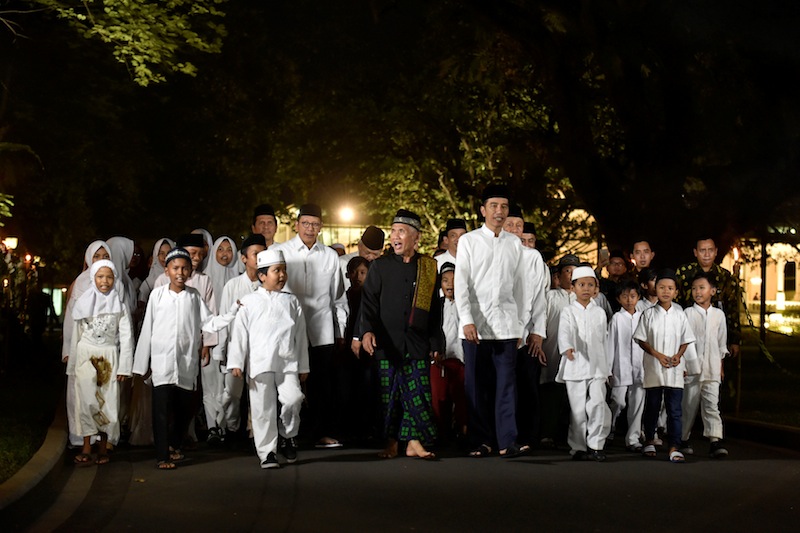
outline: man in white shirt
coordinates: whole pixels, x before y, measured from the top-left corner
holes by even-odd
[[[318,240],[318,235],[322,227],[322,213],[319,205],[305,204],[300,207],[296,227],[297,235],[288,241],[277,245],[275,249],[282,251],[287,264],[288,278],[284,290],[295,295],[299,300],[306,318],[309,344],[310,373],[307,383],[307,398],[309,403],[311,424],[317,447],[326,448],[340,447],[341,443],[333,436],[336,430],[335,424],[337,394],[335,389],[333,361],[336,343],[342,345],[347,319],[347,303],[344,294],[343,276],[339,267],[339,258],[336,252]]]
[[[465,220],[461,219],[448,219],[445,230],[445,238],[444,242],[447,246],[447,250],[435,257],[437,262],[439,271],[441,271],[442,267],[445,263],[450,263],[455,264],[459,238],[463,235],[467,233],[467,228]]]
[[[517,445],[516,402],[516,353],[530,315],[529,285],[526,281],[522,245],[518,238],[502,229],[509,212],[509,190],[503,185],[489,185],[484,191],[480,211],[485,220],[484,225],[460,238],[455,278],[455,296],[464,348],[465,366],[465,384],[469,406],[468,430],[473,448],[470,456],[483,457],[491,453],[495,438],[502,457],[512,457],[528,452],[528,447]],[[493,394],[495,398],[493,406],[487,401]]]

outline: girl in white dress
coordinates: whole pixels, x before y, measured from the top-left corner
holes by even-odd
[[[118,383],[131,375],[133,348],[133,338],[129,308],[123,303],[115,287],[116,273],[114,263],[108,260],[98,260],[91,265],[90,274],[93,284],[76,302],[73,311],[73,322],[72,344],[66,372],[74,378],[74,432],[83,438],[82,452],[75,457],[76,464],[91,463],[91,436],[99,435],[96,464],[108,463],[106,441],[119,439],[119,390]]]

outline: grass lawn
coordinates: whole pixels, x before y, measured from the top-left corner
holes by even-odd
[[[0,483],[10,478],[33,456],[43,442],[54,415],[55,409],[63,393],[64,376],[57,349],[52,341],[46,341],[46,350],[27,351],[30,359],[13,361],[0,376],[0,404],[4,407],[0,412]]]

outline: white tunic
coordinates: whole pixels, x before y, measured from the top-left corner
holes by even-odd
[[[586,307],[576,301],[562,309],[558,329],[558,344],[561,357],[558,374],[556,378],[557,382],[589,380],[594,378],[607,379],[610,374],[606,349],[607,321],[605,311],[591,299]],[[573,360],[569,360],[565,354],[569,349],[573,349]]]
[[[464,339],[463,326],[474,323],[480,339],[497,340],[506,340],[522,338],[530,317],[530,299],[527,293],[529,285],[525,278],[526,274],[525,263],[522,258],[523,247],[518,237],[503,230],[496,237],[493,231],[484,226],[465,234],[459,240],[458,258],[455,271],[455,299],[458,310],[461,329],[459,336]]]
[[[456,257],[451,254],[449,250],[435,257],[435,259],[437,262],[437,272],[441,272],[442,266],[446,263],[452,263],[454,266],[456,263]]]
[[[182,389],[195,390],[199,366],[201,342],[201,326],[213,316],[196,289],[187,286],[184,290],[178,293],[171,291],[168,285],[162,285],[151,292],[134,358],[133,373],[144,376],[151,368],[153,386],[176,385]]]
[[[235,302],[243,297],[256,291],[260,286],[259,281],[251,281],[246,272],[226,282],[223,289],[220,301],[220,310],[229,310]],[[230,325],[217,332],[217,343],[212,350],[211,355],[214,360],[225,363],[227,359],[227,346],[230,335]]]
[[[336,252],[318,241],[309,249],[298,235],[286,242],[279,245],[274,249],[282,251],[286,262],[288,279],[284,290],[295,295],[302,305],[305,317],[309,342],[312,347],[334,344],[334,338],[343,338],[346,326],[348,310],[341,271],[339,267],[339,257]]]
[[[721,381],[721,363],[728,353],[727,344],[727,333],[726,318],[724,312],[717,307],[711,306],[706,310],[696,304],[685,310],[689,325],[697,340],[686,351],[693,350],[698,362],[696,371],[689,371],[690,375],[699,373],[701,381]]]
[[[526,327],[526,334],[536,334],[544,338],[547,334],[546,303],[545,293],[549,290],[551,281],[548,269],[539,251],[535,249],[524,247],[522,257],[524,262],[525,278],[528,284],[527,292],[529,296],[530,318]]]
[[[455,358],[464,363],[464,357],[462,341],[459,337],[459,330],[458,315],[454,300],[450,300],[447,298],[443,298],[443,304],[442,317],[443,323],[442,327],[445,339],[445,351],[444,358]]]
[[[549,290],[545,293],[546,307],[546,335],[542,347],[547,359],[547,366],[542,367],[540,379],[540,383],[551,383],[555,381],[559,368],[561,356],[561,352],[558,347],[558,335],[560,316],[561,310],[570,304],[572,293],[560,288]]]
[[[642,314],[639,310],[631,314],[624,309],[622,309],[613,315],[609,325],[608,350],[608,359],[610,363],[613,377],[612,387],[626,387],[636,384],[640,386],[643,382],[643,362],[644,352],[638,343],[634,340],[633,336]]]
[[[641,317],[634,334],[634,339],[638,341],[645,341],[655,350],[669,357],[676,355],[681,345],[694,342],[695,338],[689,326],[686,316],[681,308],[673,303],[667,311],[660,305],[656,305],[646,310]],[[644,388],[663,387],[684,388],[684,377],[685,361],[683,356],[679,365],[675,367],[665,368],[661,365],[658,359],[648,354],[644,354],[643,358],[644,378]]]
[[[232,325],[228,351],[227,368],[245,370],[251,379],[265,372],[288,373],[309,373],[308,343],[306,332],[306,324],[299,300],[292,294],[276,291],[268,291],[260,287],[254,293],[244,296],[241,300],[242,305]]]
[[[186,280],[186,286],[196,289],[202,298],[205,304],[211,313],[216,315],[219,310],[216,299],[213,293],[213,284],[211,278],[207,275],[198,271],[193,271],[188,280]],[[215,346],[218,342],[217,333],[203,332],[203,346]],[[170,284],[169,278],[165,272],[156,279],[155,288]],[[220,308],[226,311],[230,306]]]

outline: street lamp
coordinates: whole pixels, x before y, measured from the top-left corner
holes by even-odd
[[[2,242],[6,247],[7,249],[12,250],[16,249],[18,245],[18,238],[9,236],[9,237],[4,238]]]
[[[339,217],[342,222],[346,224],[352,222],[355,218],[355,213],[353,209],[348,206],[344,206],[339,211]]]

